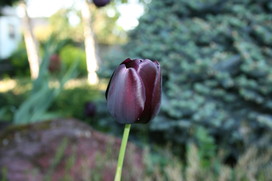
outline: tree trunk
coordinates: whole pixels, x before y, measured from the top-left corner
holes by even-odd
[[[30,69],[31,77],[32,79],[36,79],[37,78],[39,73],[39,69],[40,61],[38,51],[38,45],[33,33],[30,19],[28,15],[26,3],[23,0],[20,4],[20,5],[23,10],[23,30],[25,42],[27,53]]]
[[[86,61],[88,73],[88,82],[91,84],[97,84],[99,80],[96,72],[98,68],[98,58],[96,54],[94,38],[91,26],[91,15],[88,3],[84,0],[81,13],[82,13],[82,17],[84,29],[85,47],[86,57]]]

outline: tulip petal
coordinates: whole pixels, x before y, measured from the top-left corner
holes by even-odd
[[[139,66],[139,64],[143,61],[141,59],[137,59],[133,60],[129,58],[126,59],[126,60],[121,63],[122,65],[123,63],[126,67],[127,68],[133,68],[137,70],[138,70]]]
[[[154,89],[152,97],[152,101],[151,106],[152,104],[151,108],[153,112],[152,114],[152,118],[151,119],[156,115],[158,114],[160,106],[161,100],[161,93],[162,81],[160,66],[158,62],[156,61],[155,61],[157,68],[157,74],[156,79],[154,85]]]
[[[133,68],[137,70],[138,66],[139,65],[135,64],[137,62],[129,58],[128,58],[124,60],[120,65],[124,64],[126,67],[127,68]],[[108,86],[106,90],[105,95],[105,96],[107,100],[107,96],[109,87],[110,86]],[[111,84],[111,81],[114,74],[113,73],[108,84],[109,85]]]
[[[116,70],[113,75],[107,91],[107,106],[111,114],[116,118],[119,123],[133,123],[139,119],[142,112],[143,112],[146,99],[145,88],[142,80],[139,76],[135,69],[131,68],[126,68],[125,64],[121,64]]]
[[[109,88],[111,84],[112,79],[114,75],[114,73],[113,73],[108,84],[105,94],[106,100],[107,100]],[[116,71],[115,70],[115,72],[116,72]]]
[[[149,121],[158,113],[160,105],[161,97],[161,76],[160,67],[158,63],[159,62],[153,62],[149,60],[146,59],[139,64],[139,67],[137,71],[142,79],[144,83],[145,88],[146,92],[146,98],[145,107],[140,119],[138,122],[145,123]]]

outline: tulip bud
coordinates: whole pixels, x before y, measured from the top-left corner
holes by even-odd
[[[102,7],[106,5],[111,1],[109,0],[93,0],[93,4],[94,3],[96,7]]]
[[[151,60],[145,59],[135,59],[133,60],[128,58],[120,64],[114,72],[108,85],[106,92],[107,106],[111,114],[116,118],[117,122],[124,124],[139,123],[146,123],[150,121],[157,114],[159,110],[161,99],[161,77],[160,66],[157,61],[152,62]]]
[[[85,116],[89,117],[93,117],[95,115],[96,111],[96,105],[90,101],[89,101],[87,102],[86,102],[84,106],[84,110]]]
[[[61,67],[61,61],[59,55],[55,54],[51,55],[49,62],[49,66],[48,68],[50,72],[55,72],[60,71]]]

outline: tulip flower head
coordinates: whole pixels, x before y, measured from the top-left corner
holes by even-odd
[[[128,58],[121,63],[116,69],[113,74],[107,88],[106,92],[107,106],[111,114],[118,122],[122,124],[141,123],[146,123],[150,121],[158,113],[160,105],[161,99],[161,75],[160,66],[157,61],[152,61],[148,59],[130,59]]]
[[[95,5],[95,6],[99,8],[100,7],[106,6],[109,2],[110,4],[110,0],[93,0],[93,2]]]

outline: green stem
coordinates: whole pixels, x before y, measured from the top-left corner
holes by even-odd
[[[127,142],[128,141],[129,133],[131,125],[132,124],[126,124],[125,127],[124,131],[121,145],[119,153],[118,161],[116,171],[115,177],[114,181],[119,181],[121,180],[122,170],[123,162],[125,154]]]

